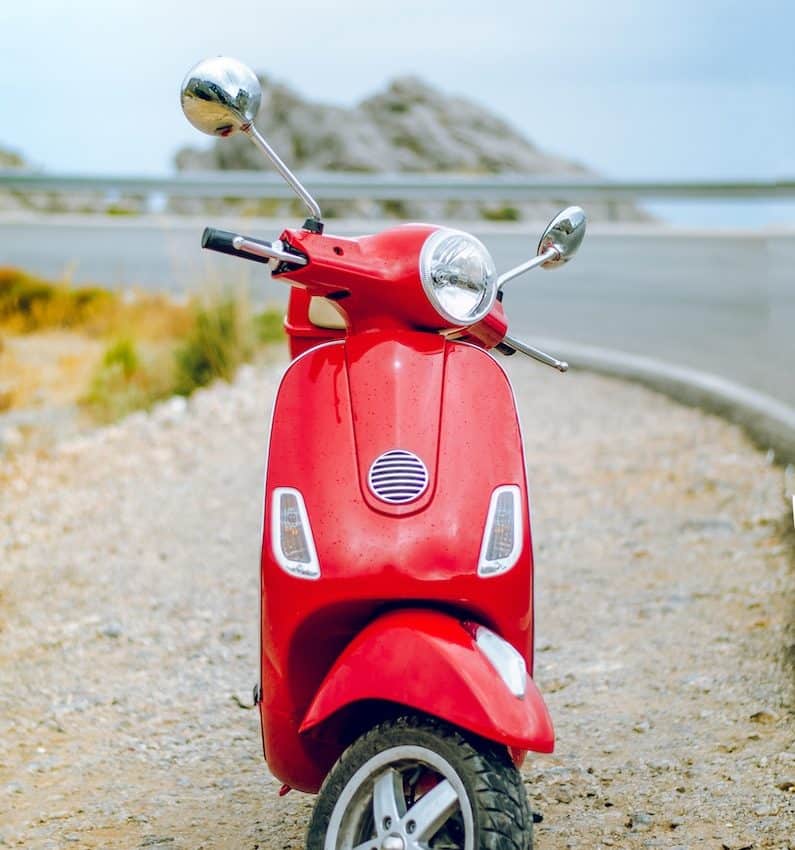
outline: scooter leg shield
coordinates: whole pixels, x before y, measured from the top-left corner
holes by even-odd
[[[316,731],[336,713],[360,701],[377,700],[398,704],[437,718],[513,749],[549,753],[554,749],[554,733],[550,716],[538,689],[529,677],[524,695],[516,697],[477,645],[471,633],[461,621],[447,614],[424,609],[412,609],[389,613],[369,624],[347,647],[324,679],[301,724],[300,733]]]

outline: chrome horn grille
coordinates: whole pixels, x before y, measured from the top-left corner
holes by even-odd
[[[424,463],[418,456],[408,451],[396,449],[381,454],[371,465],[368,475],[368,484],[371,491],[378,499],[391,504],[403,504],[416,500],[428,487],[428,473]]]

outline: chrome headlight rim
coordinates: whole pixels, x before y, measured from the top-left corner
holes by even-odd
[[[455,327],[468,327],[482,320],[492,310],[497,294],[497,275],[494,261],[485,245],[476,237],[468,232],[453,228],[442,227],[436,230],[427,237],[421,249],[419,260],[419,271],[421,283],[426,296],[434,310],[444,319]],[[443,306],[435,292],[431,275],[431,264],[434,252],[439,244],[451,236],[464,237],[481,251],[484,259],[490,267],[485,290],[477,310],[471,315],[464,317],[454,315]]]

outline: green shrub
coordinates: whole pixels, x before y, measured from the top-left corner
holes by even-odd
[[[230,380],[240,365],[251,357],[253,350],[250,318],[244,300],[230,295],[225,295],[217,299],[196,305],[193,325],[185,340],[175,351],[176,364],[175,393],[188,396],[195,389],[206,385],[218,378]]]
[[[133,341],[126,338],[117,341],[108,347],[103,356],[102,364],[105,368],[110,369],[118,367],[126,379],[130,379],[140,368],[140,357]]]
[[[519,209],[510,205],[506,205],[495,208],[484,208],[482,211],[483,218],[489,221],[508,221],[512,222],[521,220],[521,213]]]
[[[282,310],[268,308],[254,316],[254,331],[258,342],[264,344],[283,341],[285,337],[284,322],[284,314]]]
[[[157,402],[173,394],[174,377],[170,359],[162,354],[144,357],[131,339],[122,339],[109,344],[93,376],[89,390],[81,400],[97,420],[104,422],[114,421],[138,409],[147,409]]]

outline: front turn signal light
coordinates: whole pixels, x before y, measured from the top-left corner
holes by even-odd
[[[492,494],[486,521],[478,564],[478,576],[489,577],[506,572],[516,564],[521,550],[523,534],[521,514],[521,495],[519,487],[515,485],[507,485],[496,488]]]
[[[495,633],[481,625],[470,623],[464,623],[466,629],[473,635],[476,645],[500,676],[506,686],[512,694],[518,698],[524,698],[527,690],[527,681],[528,677],[525,659],[511,644]]]
[[[274,488],[271,505],[271,530],[273,554],[278,564],[288,573],[300,578],[315,579],[320,577],[320,569],[311,529],[303,497],[298,490],[291,488]]]

